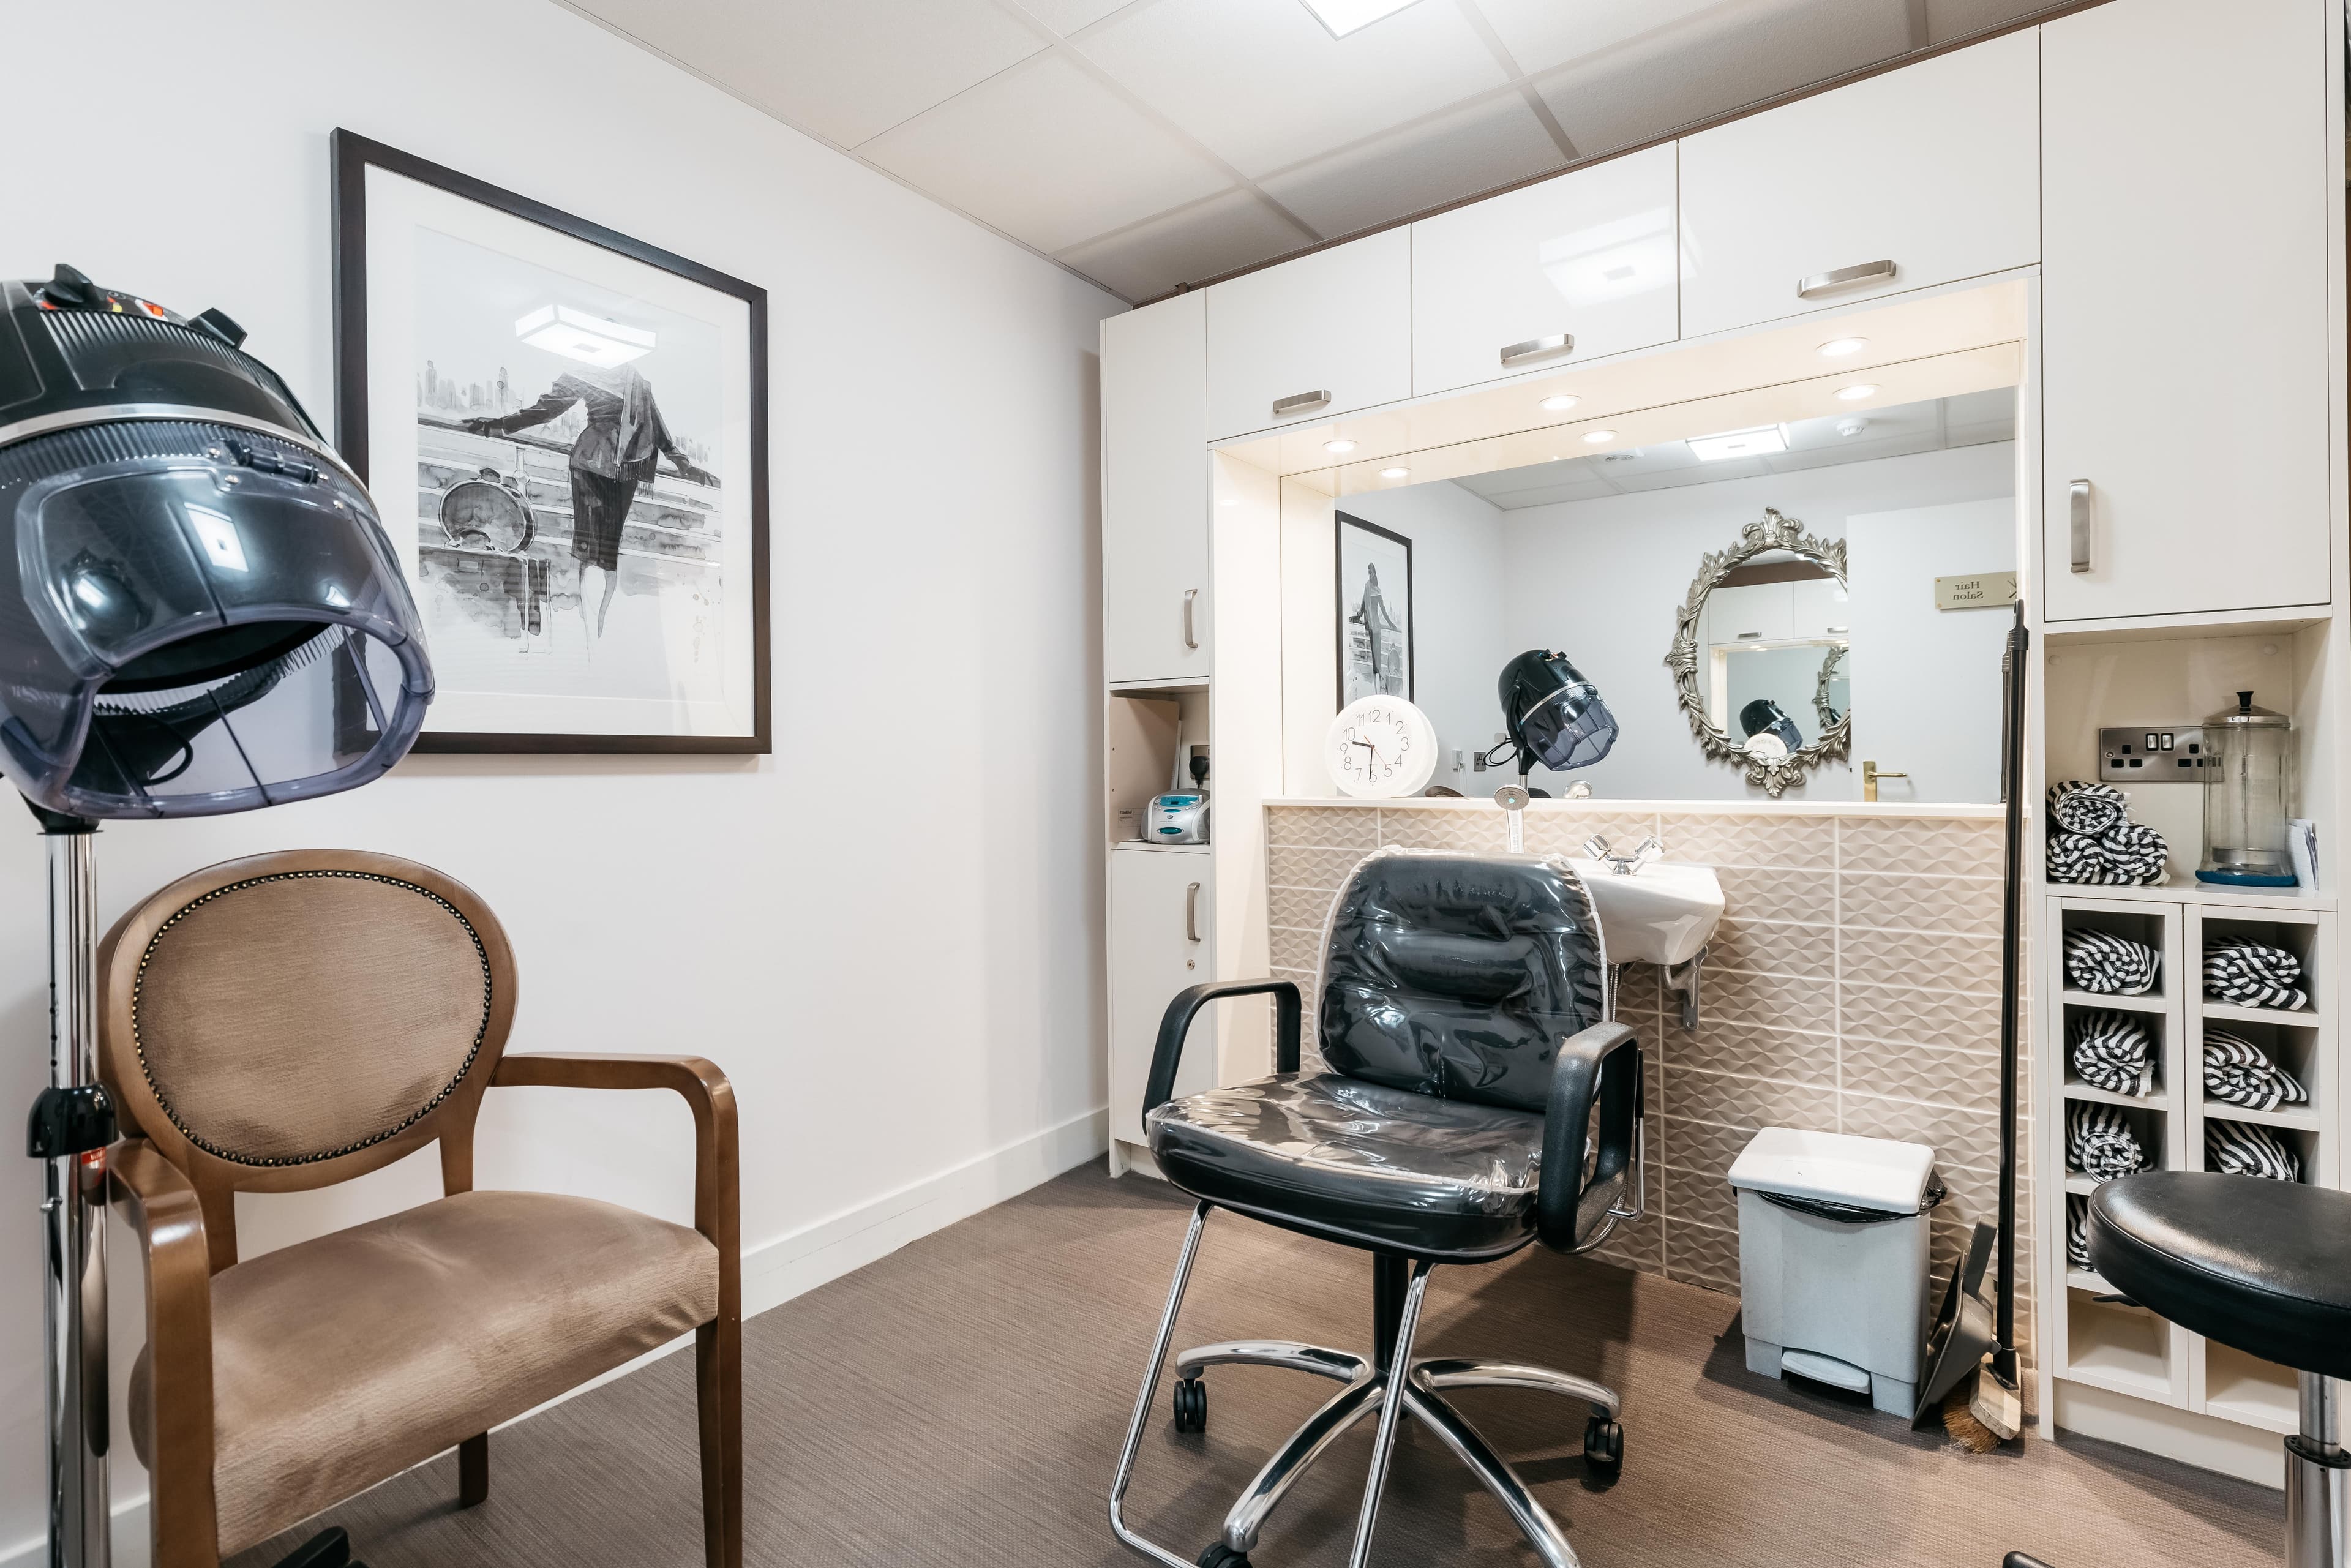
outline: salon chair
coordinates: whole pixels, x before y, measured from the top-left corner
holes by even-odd
[[[1589,893],[1564,860],[1379,851],[1357,865],[1332,905],[1317,990],[1318,1071],[1301,1071],[1302,999],[1294,983],[1270,980],[1203,984],[1178,995],[1164,1018],[1144,1098],[1150,1153],[1166,1178],[1196,1200],[1114,1478],[1110,1520],[1122,1542],[1167,1568],[1245,1568],[1268,1517],[1308,1467],[1359,1420],[1378,1418],[1350,1564],[1366,1563],[1400,1415],[1409,1412],[1497,1497],[1549,1568],[1573,1568],[1577,1555],[1522,1480],[1444,1396],[1451,1387],[1513,1387],[1589,1403],[1583,1446],[1587,1467],[1613,1474],[1623,1458],[1618,1396],[1602,1385],[1541,1366],[1414,1354],[1426,1281],[1436,1265],[1493,1263],[1538,1240],[1561,1252],[1586,1251],[1641,1209],[1642,1055],[1630,1029],[1608,1020],[1605,956]],[[1238,1363],[1311,1373],[1343,1385],[1266,1463],[1197,1559],[1179,1555],[1133,1532],[1121,1511],[1207,1219],[1215,1208],[1372,1254],[1374,1347],[1368,1355],[1289,1341],[1252,1340],[1198,1346],[1177,1356],[1173,1413],[1178,1431],[1205,1429],[1207,1367]],[[1171,1091],[1191,1020],[1214,999],[1265,993],[1277,1003],[1276,1073],[1174,1102]]]
[[[98,1009],[104,1072],[128,1138],[111,1151],[112,1188],[136,1230],[146,1270],[147,1343],[131,1375],[131,1437],[151,1477],[154,1568],[208,1568],[449,1448],[458,1449],[460,1505],[486,1500],[490,1429],[690,1330],[695,1334],[705,1552],[710,1568],[741,1565],[739,1286],[736,1123],[731,1087],[711,1062],[689,1056],[503,1055],[517,998],[514,957],[496,919],[471,890],[430,868],[382,854],[306,850],[229,862],[175,882],[126,914],[99,949]],[[486,1091],[517,1085],[669,1090],[687,1100],[695,1127],[694,1228],[582,1197],[474,1189],[474,1133]],[[240,1260],[237,1195],[304,1191],[349,1181],[437,1142],[444,1197],[404,1211]],[[287,1563],[342,1563],[349,1547],[330,1530]],[[640,1478],[615,1476],[615,1500]]]
[[[2089,1201],[2087,1236],[2093,1268],[2118,1291],[2158,1315],[2221,1344],[2297,1371],[2300,1384],[2300,1430],[2285,1438],[2286,1568],[2345,1568],[2346,1502],[2351,1459],[2341,1442],[2339,1379],[2351,1377],[2351,1194],[2251,1176],[2197,1172],[2154,1172],[2102,1183]]]

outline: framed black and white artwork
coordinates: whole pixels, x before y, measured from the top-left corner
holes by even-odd
[[[766,291],[648,244],[340,129],[333,134],[337,444],[368,484],[419,602],[438,692],[418,751],[763,753],[769,750]]]
[[[1335,515],[1338,705],[1342,709],[1361,697],[1375,695],[1415,698],[1411,539],[1342,511]]]

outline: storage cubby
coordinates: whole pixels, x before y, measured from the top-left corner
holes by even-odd
[[[2070,902],[2060,906],[2058,939],[2053,956],[2056,967],[2055,982],[2066,1002],[2159,1011],[2179,986],[2177,977],[2177,916],[2163,906],[2097,905]],[[2126,994],[2092,991],[2074,986],[2064,964],[2064,936],[2082,930],[2104,932],[2152,949],[2158,956],[2154,986],[2146,993]]]
[[[2066,1291],[2066,1362],[2063,1375],[2115,1390],[2169,1403],[2175,1402],[2178,1366],[2173,1325],[2147,1310],[2122,1301],[2103,1299],[2109,1293],[2074,1284]]]
[[[2207,1340],[2203,1343],[2202,1406],[2206,1413],[2223,1416],[2285,1434],[2299,1428],[2299,1380],[2295,1371]]]
[[[2099,1103],[2114,1105],[2152,1162],[2143,1169],[2168,1169],[2197,1168],[2181,1163],[2181,1147],[2168,1141],[2175,1129],[2175,1118],[2160,1106],[2139,1103],[2117,1103],[2113,1096],[2101,1096]],[[2102,1179],[2074,1167],[2067,1152],[2065,1172],[2067,1191],[2080,1193],[2094,1189]],[[2070,1138],[2071,1107],[2077,1098],[2069,1089],[2067,1122],[2057,1130],[2060,1150],[2065,1150]]]
[[[2069,996],[2061,1008],[2064,1031],[2059,1042],[2063,1057],[2064,1098],[2126,1105],[2175,1103],[2174,1086],[2181,1080],[2171,1064],[2182,1059],[2178,1043],[2173,1038],[2167,1010],[2108,1006],[2108,999],[2075,1001]],[[2101,1013],[2144,1029],[2148,1038],[2151,1083],[2144,1094],[2109,1090],[2084,1080],[2075,1066],[2074,1051],[2077,1029]]]
[[[2274,1020],[2215,1017],[2208,1009],[2193,1047],[2193,1096],[2199,1101],[2205,1118],[2231,1119],[2269,1127],[2318,1131],[2322,1121],[2317,1085],[2325,1074],[2321,1054],[2321,1033],[2315,1023],[2292,1023]],[[2206,1034],[2215,1028],[2251,1043],[2303,1088],[2307,1098],[2300,1103],[2284,1101],[2269,1110],[2242,1105],[2213,1095],[2205,1086],[2204,1050]]]
[[[2298,1166],[2296,1181],[2311,1185],[2319,1172],[2319,1134],[2315,1129],[2279,1125],[2249,1114],[2240,1114],[2232,1108],[2225,1113],[2212,1112],[2201,1118],[2205,1125],[2232,1123],[2250,1127],[2257,1127],[2262,1134],[2275,1140],[2293,1155]],[[2204,1136],[2199,1134],[2190,1169],[2210,1170],[2219,1168],[2206,1149]]]
[[[2198,939],[2188,958],[2195,969],[2197,991],[2209,1016],[2246,1019],[2314,1018],[2319,1010],[2319,990],[2327,979],[2328,967],[2319,949],[2320,926],[2315,921],[2260,919],[2206,910],[2201,916]],[[2304,1005],[2297,1009],[2276,1009],[2228,1002],[2210,994],[2202,977],[2205,945],[2227,937],[2237,937],[2292,953],[2301,967],[2300,977],[2292,983],[2304,994]]]

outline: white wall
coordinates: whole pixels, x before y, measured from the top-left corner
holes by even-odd
[[[1756,478],[1609,497],[1504,513],[1506,627],[1512,651],[1541,646],[1562,651],[1596,684],[1622,727],[1615,749],[1602,764],[1562,777],[1538,769],[1536,780],[1555,793],[1580,778],[1600,797],[1695,800],[1762,796],[1737,769],[1705,758],[1679,710],[1673,678],[1665,663],[1678,612],[1704,554],[1735,545],[1740,528],[1771,506],[1823,538],[1845,538],[1850,516],[2012,496],[2013,444],[1997,443]],[[1791,800],[1852,800],[1859,799],[1858,761],[1865,755],[1898,768],[1891,757],[1871,749],[1871,720],[1863,695],[1870,655],[1856,632],[1854,667],[1855,748],[1849,764],[1832,763],[1814,772]],[[2001,568],[1970,557],[1971,564],[1938,568],[1942,573]],[[1987,733],[1997,758],[1997,691]]]
[[[1470,795],[1490,791],[1467,760],[1458,771],[1450,765],[1454,748],[1472,751],[1490,747],[1499,719],[1496,683],[1500,668],[1512,653],[1501,613],[1505,569],[1503,512],[1490,502],[1449,482],[1350,496],[1336,503],[1338,509],[1411,538],[1415,636],[1414,701],[1430,718],[1437,732],[1441,760],[1430,784],[1449,786]]]
[[[110,828],[99,842],[103,919],[172,877],[227,856],[303,845],[361,846],[433,862],[478,889],[509,927],[523,978],[513,1050],[698,1051],[730,1072],[743,1112],[743,1219],[749,1304],[771,1301],[1098,1147],[1102,1130],[1095,329],[1113,299],[544,0],[409,0],[396,7],[228,0],[203,10],[130,0],[109,13],[101,85],[52,59],[0,98],[0,132],[12,146],[59,150],[38,178],[16,183],[0,219],[0,276],[44,276],[57,260],[189,311],[218,305],[331,428],[328,133],[339,124],[710,264],[769,290],[775,757],[757,759],[415,758],[368,790],[244,817]],[[483,1185],[560,1187],[689,1218],[691,1124],[674,1098],[499,1091],[481,1125]],[[0,1164],[0,1561],[44,1527],[37,1166],[19,1157]],[[22,816],[0,845],[0,1106],[19,1116],[46,1076],[42,849]],[[413,1160],[335,1194],[253,1202],[240,1213],[247,1247],[260,1249],[434,1195],[430,1167]],[[117,1249],[117,1377],[138,1345],[139,1270]],[[117,1495],[145,1490],[124,1446]]]

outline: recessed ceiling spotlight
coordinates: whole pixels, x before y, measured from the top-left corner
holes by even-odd
[[[1879,389],[1875,383],[1856,383],[1837,390],[1835,395],[1840,401],[1855,402],[1866,399],[1876,394]]]
[[[1853,337],[1844,337],[1826,341],[1818,346],[1817,352],[1821,357],[1833,359],[1846,357],[1857,352],[1866,346],[1869,340],[1865,338]]]
[[[1363,27],[1408,7],[1416,0],[1302,0],[1305,6],[1335,39],[1343,37]]]
[[[1615,440],[1617,433],[1612,429],[1597,429],[1584,434],[1583,439],[1586,444],[1600,444]]]
[[[1392,466],[1379,471],[1379,476],[1384,479],[1395,480],[1408,476],[1410,469],[1400,466]]]
[[[1782,453],[1788,450],[1788,443],[1782,426],[1773,425],[1687,439],[1687,444],[1701,463],[1714,462]]]
[[[1343,455],[1356,449],[1357,443],[1352,440],[1339,439],[1324,443],[1323,448],[1327,453],[1336,455]]]
[[[1541,400],[1540,407],[1546,412],[1562,412],[1572,409],[1579,404],[1581,399],[1572,394],[1556,394]]]
[[[1840,436],[1848,438],[1860,435],[1869,427],[1870,421],[1861,416],[1849,416],[1839,421],[1834,428]]]

